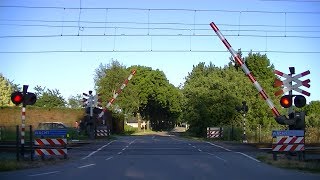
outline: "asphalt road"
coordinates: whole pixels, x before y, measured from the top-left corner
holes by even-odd
[[[44,180],[70,179],[79,180],[98,180],[102,179],[119,180],[124,180],[128,179],[137,180],[202,180],[224,179],[247,180],[252,179],[267,180],[288,179],[292,180],[309,179],[320,179],[320,174],[303,173],[299,171],[282,169],[265,164],[254,158],[251,154],[254,153],[240,147],[230,145],[226,146],[220,145],[213,143],[182,139],[174,136],[133,136],[121,137],[116,140],[110,141],[101,141],[70,150],[69,155],[71,159],[65,163],[41,168],[21,170],[12,172],[4,172],[0,173],[0,180]]]

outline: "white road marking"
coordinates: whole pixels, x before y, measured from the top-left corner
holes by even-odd
[[[226,162],[228,161],[216,155],[211,153],[206,153],[213,156],[218,159],[222,161]]]
[[[188,145],[190,145],[191,146],[190,142]]]
[[[210,142],[206,142],[209,144],[214,146],[225,150],[231,152],[231,150],[218,145],[214,144]]]
[[[136,141],[138,139],[135,139],[128,144],[130,145]]]
[[[113,156],[110,157],[105,160],[109,160],[113,158]]]
[[[170,137],[171,139],[177,141],[184,142],[186,140],[181,140],[174,137]],[[173,134],[173,136],[174,136],[174,135]]]
[[[111,144],[113,142],[117,140],[114,140],[112,141],[107,144],[106,144],[99,148],[95,151],[91,152],[90,154],[83,158],[82,159],[82,160],[86,159],[90,157],[96,153],[100,151],[104,148]]]
[[[127,144],[126,148],[130,147],[128,146]]]
[[[200,149],[197,150],[200,152],[202,152],[202,150]]]
[[[49,172],[37,174],[29,175],[27,176],[32,177],[39,176],[46,175],[59,173],[61,171],[52,171],[54,172]]]
[[[240,152],[234,152],[240,154],[248,158],[257,162],[262,162],[258,160],[257,159],[250,156],[244,153]]]
[[[119,152],[117,154],[119,155],[123,152]]]
[[[257,159],[250,156],[244,153],[240,152],[234,152],[240,154],[248,158],[257,162],[262,162],[258,160]],[[206,142],[212,145],[223,149],[227,151],[232,152],[232,150],[228,149],[218,145],[214,144],[210,142]]]
[[[79,169],[88,167],[96,165],[94,164],[89,164],[87,165],[86,165],[78,167]]]
[[[126,148],[123,148],[122,151],[126,150]]]
[[[196,146],[191,146],[194,148],[196,148]]]
[[[216,158],[221,160],[225,162],[228,162],[226,160],[218,156],[215,156]]]

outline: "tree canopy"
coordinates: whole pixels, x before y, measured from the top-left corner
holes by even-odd
[[[66,106],[66,102],[61,94],[58,89],[46,89],[45,87],[37,86],[34,88],[37,99],[37,100],[34,106],[41,107],[55,108],[58,107],[64,107]]]
[[[149,67],[138,65],[127,67],[116,60],[111,60],[109,64],[100,64],[95,71],[94,79],[96,91],[105,106],[122,85],[134,69],[137,72],[124,89],[119,95],[110,110],[119,113],[128,119],[132,118],[136,118],[139,113],[144,120],[149,120],[151,125],[154,130],[166,130],[181,122],[188,122],[190,125],[190,131],[196,135],[201,136],[205,135],[207,127],[214,126],[226,126],[231,125],[240,126],[242,122],[242,114],[237,111],[236,107],[241,105],[244,100],[250,109],[246,114],[247,123],[247,127],[253,129],[260,125],[266,128],[281,126],[274,120],[272,112],[265,101],[239,66],[230,57],[230,62],[223,67],[217,67],[213,63],[205,64],[203,61],[193,66],[192,70],[185,79],[183,86],[178,88],[171,84],[169,82],[163,71]],[[243,60],[253,75],[271,99],[281,114],[287,114],[287,109],[281,108],[279,103],[280,97],[277,97],[273,94],[282,87],[275,88],[273,85],[276,77],[274,74],[274,67],[266,55],[262,55],[258,53],[249,53]],[[81,100],[82,95],[69,96],[67,104],[58,89],[48,89],[37,85],[34,89],[38,99],[35,106],[51,108],[58,107],[81,108],[82,104]],[[301,109],[294,108],[297,110],[306,112],[306,127],[320,127],[320,101],[313,101]],[[4,106],[13,105],[10,100],[11,93],[15,90],[19,90],[18,85],[14,84],[0,74],[0,106]],[[238,55],[242,56],[240,50]]]
[[[106,100],[112,97],[114,91],[117,91],[133,69],[135,69],[137,73],[127,86],[119,96],[113,106],[120,108],[129,118],[138,113],[145,119],[150,120],[152,127],[159,130],[166,129],[174,126],[177,120],[179,119],[181,111],[180,100],[182,99],[182,95],[179,90],[179,89],[170,84],[163,72],[159,70],[154,70],[148,67],[142,66],[135,66],[127,68],[116,61],[112,60],[111,64],[105,65],[100,65],[96,72],[95,80],[98,94],[102,94],[103,100]],[[104,71],[103,68],[107,68]]]

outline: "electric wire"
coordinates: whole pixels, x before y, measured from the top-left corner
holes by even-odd
[[[282,14],[286,13],[291,14],[320,14],[320,11],[274,11],[254,10],[236,10],[216,9],[191,9],[163,8],[135,8],[120,8],[100,7],[71,7],[51,6],[27,6],[7,5],[2,5],[0,8],[14,8],[35,9],[57,9],[64,10],[62,9],[71,10],[80,10],[78,9],[87,10],[106,10],[104,9],[113,10],[122,10],[143,11],[184,11],[195,12],[193,11],[202,12],[214,12],[233,13],[237,13],[241,12],[244,13],[253,13]]]

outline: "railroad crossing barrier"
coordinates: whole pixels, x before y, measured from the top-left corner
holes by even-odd
[[[223,128],[221,127],[207,127],[207,138],[222,138],[223,136]]]
[[[66,140],[67,131],[65,130],[36,130],[35,132],[35,136],[39,138],[34,138],[34,145],[38,147],[34,149],[34,155],[37,156],[41,156],[42,160],[46,156],[64,156],[65,160],[67,157],[67,138]],[[44,138],[44,136],[49,137],[51,138]],[[60,138],[55,138],[55,137],[59,137]],[[40,136],[41,138],[38,137]],[[60,137],[62,136],[63,138]]]
[[[108,137],[110,135],[110,131],[108,127],[106,126],[98,126],[95,131],[96,137]]]
[[[275,160],[277,160],[277,153],[287,153],[291,154],[295,152],[297,152],[299,156],[299,160],[306,159],[304,158],[305,154],[305,144],[304,131],[302,130],[281,130],[279,131],[274,131],[272,132],[273,142],[272,146],[273,158]]]

